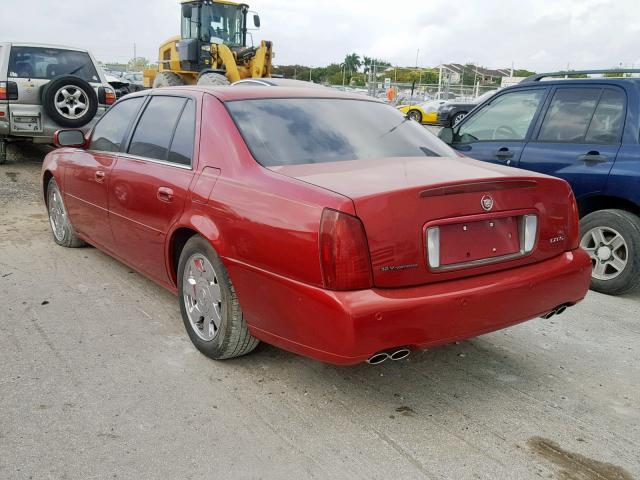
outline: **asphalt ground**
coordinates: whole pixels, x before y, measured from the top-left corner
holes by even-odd
[[[210,361],[195,350],[184,331],[176,297],[94,248],[66,249],[53,244],[39,190],[39,173],[44,149],[30,148],[13,153],[7,165],[0,165],[0,479],[298,479],[305,478],[388,479],[523,479],[604,480],[640,478],[640,292],[617,298],[591,292],[581,304],[550,320],[536,319],[502,331],[412,355],[405,361],[347,367],[330,366],[262,344],[252,355],[223,362]]]

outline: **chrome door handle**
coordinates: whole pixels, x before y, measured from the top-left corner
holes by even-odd
[[[172,189],[168,187],[159,187],[157,191],[157,196],[158,200],[168,203],[172,202],[174,194]]]

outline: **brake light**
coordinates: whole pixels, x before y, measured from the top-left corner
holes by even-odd
[[[324,209],[320,224],[319,240],[320,258],[323,282],[324,287],[331,290],[353,290],[369,288],[374,284],[368,245],[363,224],[358,218],[332,209]]]
[[[6,82],[0,82],[0,100],[7,100],[7,87]]]
[[[576,199],[572,191],[570,189],[569,195],[570,199],[569,200],[570,204],[569,215],[568,224],[569,229],[568,236],[569,248],[573,250],[579,248],[580,232],[580,219],[579,210]]]
[[[105,104],[107,105],[111,105],[115,103],[116,99],[116,94],[112,90],[106,89],[105,90]]]

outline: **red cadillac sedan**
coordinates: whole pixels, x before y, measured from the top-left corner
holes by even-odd
[[[563,180],[461,157],[425,129],[389,106],[362,96],[320,88],[248,87],[184,87],[145,91],[121,99],[100,120],[90,134],[67,129],[56,133],[58,149],[48,154],[43,164],[42,185],[55,243],[68,248],[91,244],[177,294],[187,334],[202,353],[217,360],[248,354],[261,341],[336,365],[398,360],[417,350],[482,334],[536,317],[557,314],[580,301],[588,290],[591,268],[589,256],[578,247],[578,211],[569,185]]]

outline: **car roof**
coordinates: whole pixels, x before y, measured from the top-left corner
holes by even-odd
[[[328,88],[288,87],[275,87],[266,88],[263,86],[247,86],[240,88],[234,88],[230,86],[194,86],[164,87],[160,89],[152,89],[139,92],[139,95],[157,94],[162,92],[171,93],[180,93],[190,91],[208,93],[216,97],[223,102],[239,100],[261,99],[274,98],[323,98],[346,99],[384,103],[374,98],[357,94],[347,93]]]
[[[328,88],[322,85],[302,80],[272,77],[270,78],[252,78],[242,79],[233,83],[234,86],[238,85],[243,87],[252,85],[261,86],[273,86],[290,87],[313,88]]]
[[[87,49],[71,46],[52,44],[39,43],[23,42],[0,42],[0,46],[6,46],[10,47],[14,46],[23,47],[49,48],[78,51],[88,53]]]
[[[535,80],[523,81],[516,85],[506,87],[509,89],[521,87],[529,87],[541,85],[543,86],[548,85],[569,85],[608,84],[616,84],[622,86],[632,84],[636,85],[640,83],[640,77],[600,77],[598,78],[564,78],[545,80]]]

